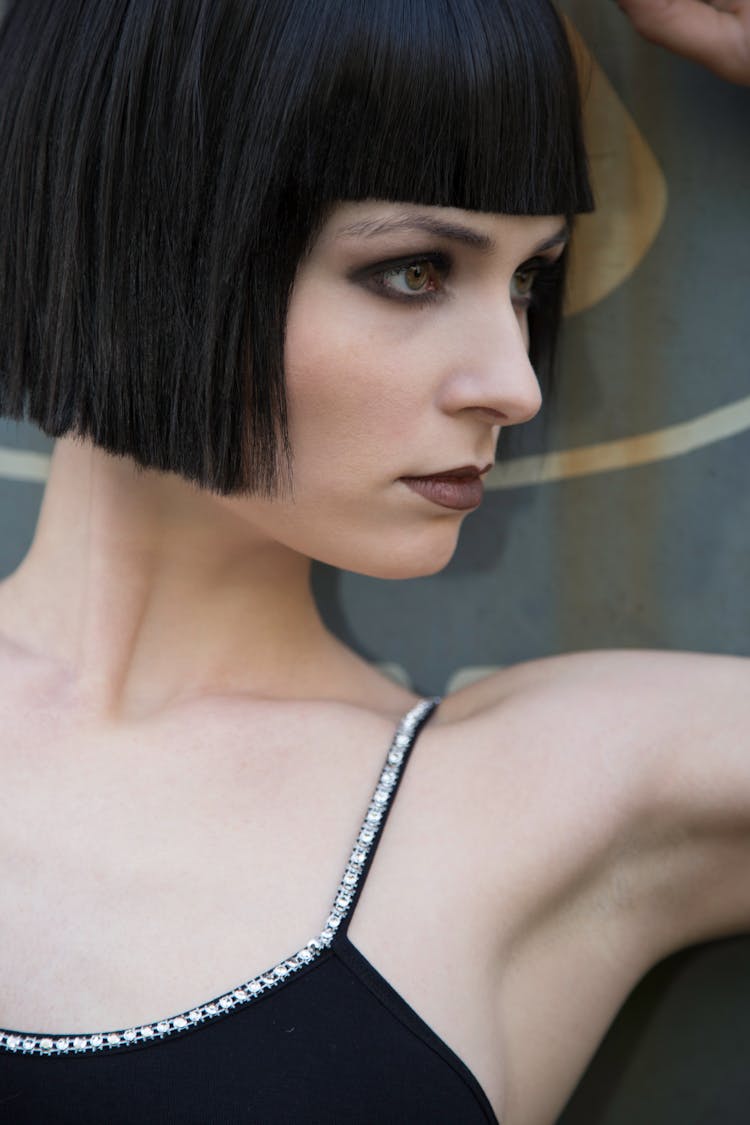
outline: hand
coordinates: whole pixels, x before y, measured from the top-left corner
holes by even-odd
[[[636,29],[646,38],[705,66],[724,79],[743,85],[750,85],[750,0],[617,0],[619,6],[631,20]]]

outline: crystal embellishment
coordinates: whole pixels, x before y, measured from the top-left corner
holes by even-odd
[[[29,1034],[0,1029],[0,1050],[35,1055],[87,1054],[115,1049],[124,1050],[141,1043],[158,1041],[215,1019],[252,1003],[317,959],[332,943],[338,928],[351,911],[364,867],[384,819],[399,778],[403,761],[418,728],[439,701],[426,699],[420,701],[400,722],[390,748],[382,771],[322,931],[302,948],[227,994],[156,1023],[83,1035],[57,1036],[46,1034]]]

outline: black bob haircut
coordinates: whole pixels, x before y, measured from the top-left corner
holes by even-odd
[[[0,415],[31,420],[50,436],[75,434],[145,467],[174,472],[214,491],[274,493],[291,467],[283,370],[285,314],[298,265],[335,201],[373,198],[520,215],[572,215],[591,209],[576,70],[563,25],[550,0],[14,0],[0,30]],[[531,358],[543,382],[551,366],[563,295],[561,280],[530,313]]]

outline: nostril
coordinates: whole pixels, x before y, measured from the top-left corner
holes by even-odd
[[[494,426],[507,422],[508,418],[507,414],[493,408],[487,407],[476,407],[474,412],[485,421]]]

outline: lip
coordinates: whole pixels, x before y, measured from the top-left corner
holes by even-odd
[[[399,478],[402,482],[414,492],[431,502],[449,509],[465,511],[478,507],[483,497],[483,483],[481,478],[491,467],[491,463],[482,468],[472,465],[463,466],[424,476]]]

